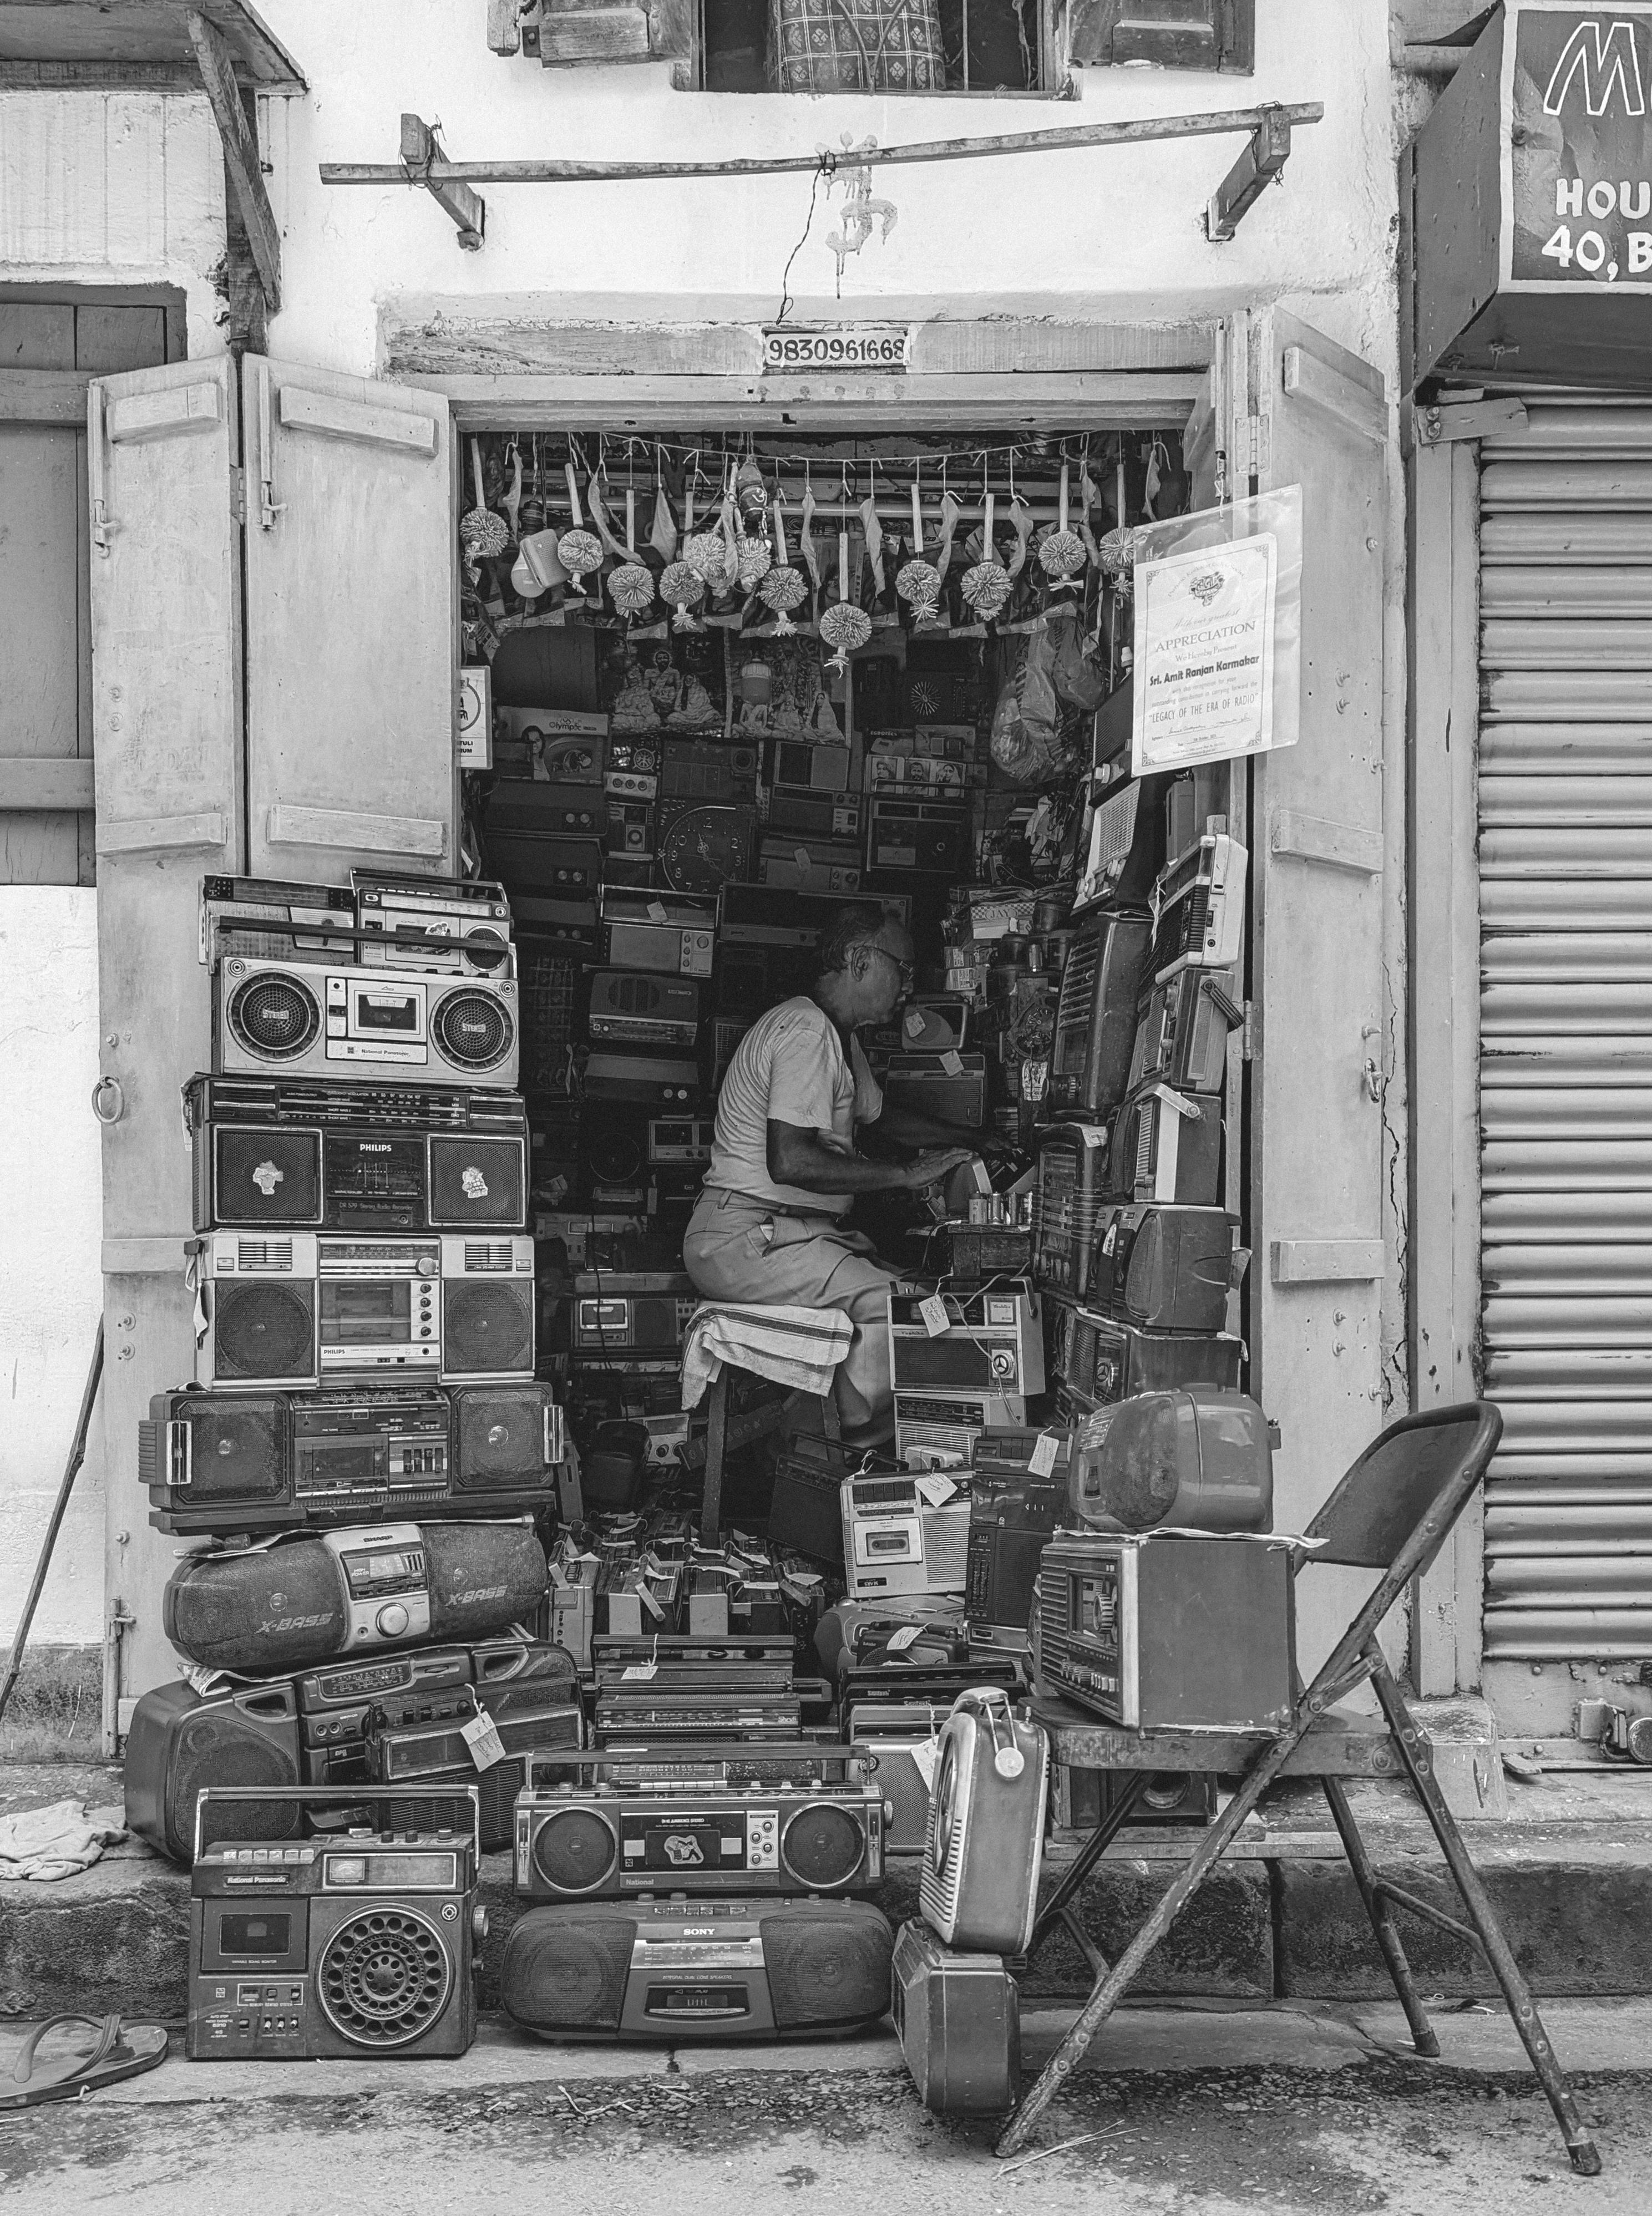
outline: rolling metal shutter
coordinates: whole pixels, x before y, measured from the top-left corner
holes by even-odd
[[[1483,1322],[1486,1389],[1505,1416],[1505,1437],[1486,1492],[1486,1661],[1652,1655],[1652,407],[1533,399],[1523,432],[1486,442],[1482,452],[1480,830]]]

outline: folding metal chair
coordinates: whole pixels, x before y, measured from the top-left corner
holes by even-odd
[[[1304,1535],[1323,1543],[1298,1557],[1296,1573],[1316,1561],[1381,1571],[1380,1580],[1309,1688],[1301,1688],[1289,1726],[1276,1734],[1100,1730],[1062,1703],[1040,1702],[1035,1711],[1052,1729],[1057,1749],[1088,1766],[1126,1768],[1138,1773],[1040,1912],[1030,1954],[1058,1921],[1077,1939],[1097,1979],[1080,2016],[997,2141],[1000,2157],[1019,2149],[1156,1947],[1272,1784],[1284,1774],[1319,1779],[1420,2055],[1439,2053],[1391,1911],[1401,1908],[1483,1949],[1558,2122],[1575,2170],[1594,2176],[1601,2167],[1532,1998],[1433,1775],[1427,1747],[1378,1645],[1377,1631],[1409,1584],[1432,1562],[1484,1474],[1501,1434],[1496,1409],[1476,1401],[1411,1415],[1389,1426],[1353,1464]],[[1089,1941],[1072,1906],[1082,1881],[1120,1827],[1152,1770],[1202,1769],[1240,1776],[1233,1797],[1115,1964],[1108,1965]],[[1402,1774],[1407,1777],[1431,1823],[1470,1919],[1466,1924],[1378,1874],[1356,1824],[1342,1778]],[[1331,1707],[1368,1677],[1382,1713],[1382,1724]]]

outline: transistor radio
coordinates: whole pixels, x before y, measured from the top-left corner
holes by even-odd
[[[1271,1529],[1273,1505],[1273,1430],[1259,1405],[1243,1394],[1200,1387],[1141,1394],[1097,1411],[1079,1422],[1074,1437],[1068,1499],[1069,1525],[1136,1533],[1162,1525],[1216,1532],[1265,1532]]]
[[[693,1060],[681,1056],[597,1050],[589,1054],[584,1073],[584,1088],[587,1100],[610,1101],[676,1111],[693,1108],[700,1096],[699,1066]]]
[[[852,894],[859,890],[862,872],[859,846],[818,838],[805,840],[792,834],[770,833],[759,842],[758,881],[767,888],[829,896]]]
[[[513,908],[522,926],[542,919],[545,902],[595,901],[603,883],[604,853],[601,840],[592,833],[539,833],[489,828],[485,845],[490,863],[510,889]]]
[[[1014,1428],[1026,1424],[1026,1403],[1025,1396],[974,1392],[934,1390],[897,1393],[895,1403],[897,1459],[909,1467],[928,1467],[928,1459],[939,1455],[946,1465],[968,1462],[974,1443],[983,1430],[995,1427]]]
[[[973,1444],[971,1505],[965,1603],[971,1645],[1019,1653],[1027,1652],[1036,1580],[1043,1548],[1066,1513],[1072,1445],[1070,1430],[984,1431]]]
[[[872,1031],[871,1043],[873,1050],[889,1053],[937,1055],[965,1050],[969,1043],[973,1011],[970,1000],[959,994],[923,994],[907,1000],[896,1017]]]
[[[398,935],[396,944],[380,947],[364,942],[357,957],[364,966],[380,965],[401,970],[427,970],[472,976],[511,975],[512,917],[502,883],[480,879],[431,878],[356,870],[352,876],[359,926],[364,932]],[[416,933],[427,942],[422,949],[411,948],[404,942]]]
[[[1141,1328],[1211,1333],[1223,1330],[1237,1259],[1238,1218],[1219,1209],[1156,1203],[1133,1203],[1102,1210],[1092,1276],[1092,1294],[1097,1307]]]
[[[1162,1082],[1181,1091],[1215,1092],[1221,1090],[1226,1067],[1229,1032],[1244,1023],[1243,1008],[1230,996],[1231,976],[1187,968],[1162,985],[1155,985],[1141,1003],[1130,1066],[1128,1090],[1133,1092],[1149,1082]]]
[[[469,1386],[447,1391],[373,1388],[312,1393],[174,1391],[155,1395],[139,1427],[139,1477],[149,1490],[151,1524],[163,1531],[188,1535],[281,1530],[398,1513],[431,1513],[456,1520],[535,1512],[557,1500],[565,1517],[571,1504],[558,1479],[567,1473],[564,1419],[549,1386],[532,1383]]]
[[[1277,1731],[1292,1714],[1296,1683],[1291,1540],[1259,1536],[1209,1536],[1167,1530],[1124,1536],[1058,1532],[1046,1548],[1039,1582],[1039,1692],[1069,1701],[1120,1727],[1134,1729]]]
[[[1050,1762],[1050,1742],[1042,1727],[1017,1714],[1002,1689],[984,1687],[961,1694],[942,1731],[918,1899],[923,1921],[949,1946],[1002,1954],[1021,1954],[1030,1943],[1036,1915]]]
[[[1184,1094],[1156,1083],[1133,1095],[1116,1111],[1111,1124],[1107,1157],[1108,1191],[1113,1197],[1139,1202],[1174,1202],[1204,1207],[1217,1205],[1221,1182],[1224,1132],[1221,1094]]]
[[[841,1487],[846,1589],[853,1600],[903,1593],[962,1591],[965,1586],[970,1512],[968,1489],[957,1489],[939,1505],[932,1505],[911,1474],[848,1477]]]
[[[878,2019],[889,2006],[891,1935],[886,1918],[871,1902],[770,1899],[533,1906],[511,1928],[500,1970],[501,1999],[512,2021],[522,2029],[556,2040],[765,2041],[841,2034]]]
[[[1232,1335],[1152,1332],[1053,1298],[1049,1305],[1048,1350],[1051,1370],[1058,1382],[1057,1410],[1063,1422],[1134,1394],[1190,1384],[1236,1388],[1244,1351],[1243,1342]]]
[[[518,1067],[518,992],[515,978],[476,978],[402,971],[385,967],[311,967],[298,963],[225,957],[214,976],[213,1066],[220,1073],[302,1077],[384,1073],[396,1082],[454,1086],[483,1084],[514,1089]]]
[[[1050,1289],[1075,1298],[1085,1297],[1091,1282],[1099,1221],[1108,1187],[1109,1136],[1106,1128],[1082,1121],[1047,1127],[1041,1131],[1035,1202],[1035,1265],[1038,1279]]]
[[[580,1275],[571,1307],[570,1345],[573,1354],[627,1360],[638,1355],[675,1356],[680,1352],[684,1333],[700,1301],[696,1292],[675,1289],[687,1282],[674,1273],[602,1273],[595,1277]]]
[[[1056,1116],[1103,1120],[1125,1096],[1129,1080],[1139,984],[1153,934],[1150,919],[1142,914],[1109,911],[1088,918],[1075,933],[1063,967],[1051,1050],[1049,1089],[1051,1112]]]
[[[976,1292],[942,1292],[935,1296],[891,1291],[887,1311],[892,1380],[897,1394],[974,1393],[1026,1398],[1045,1390],[1043,1330],[1038,1291],[1031,1280],[1012,1278]],[[922,1311],[934,1298],[940,1300],[947,1318],[944,1329],[933,1331]]]
[[[712,1118],[650,1119],[648,1130],[648,1161],[658,1165],[688,1166],[709,1163],[714,1142],[715,1123]]]
[[[851,752],[847,746],[817,745],[811,742],[778,739],[770,743],[770,782],[775,787],[798,789],[828,794],[841,794],[848,790]]]
[[[185,1121],[191,1140],[194,1228],[200,1232],[219,1225],[407,1232],[525,1228],[527,1190],[527,1117],[521,1097],[502,1092],[198,1075],[183,1090]]]
[[[1208,834],[1159,875],[1154,891],[1155,928],[1150,970],[1156,983],[1162,984],[1186,969],[1227,970],[1236,963],[1242,949],[1248,850],[1239,841],[1222,834]]]
[[[1020,2062],[1018,1989],[1000,1954],[955,1949],[944,1944],[923,1923],[913,1919],[900,1926],[891,1964],[893,2023],[909,2074],[927,2110],[943,2115],[999,2114],[1014,2107],[1019,2096]]]
[[[664,892],[638,891],[604,887],[601,897],[603,959],[615,970],[653,972],[672,976],[708,978],[712,975],[716,937],[716,902],[713,897]]]
[[[533,1245],[529,1236],[469,1237],[447,1234],[399,1238],[219,1231],[188,1243],[191,1277],[205,1317],[198,1320],[197,1383],[205,1386],[305,1386],[349,1379],[441,1383],[532,1376],[534,1351]]]
[[[589,1025],[593,1041],[644,1046],[693,1046],[697,1034],[700,1017],[700,995],[697,985],[682,980],[602,969],[592,975]]]
[[[807,841],[846,841],[858,848],[862,829],[861,805],[858,796],[792,791],[777,788],[770,793],[767,825],[767,842],[779,844],[781,834]]]
[[[607,837],[607,808],[598,780],[558,783],[544,780],[497,779],[485,802],[484,825],[489,853],[507,883],[510,879],[493,853],[496,834],[509,832],[600,840]]]
[[[193,2060],[428,2057],[463,2054],[476,2035],[478,1979],[488,1917],[478,1898],[479,1864],[474,1786],[463,1831],[344,1831],[327,1839],[291,1845],[274,1826],[262,1845],[224,1838],[216,1821],[223,1800],[240,1800],[277,1817],[293,1806],[344,1797],[327,1788],[237,1788],[204,1791],[199,1804],[191,1905],[187,2055]],[[392,1807],[418,1796],[381,1787],[376,1797]]]
[[[942,802],[874,795],[868,803],[866,866],[872,871],[899,871],[959,877],[967,873],[970,821],[967,808]]]

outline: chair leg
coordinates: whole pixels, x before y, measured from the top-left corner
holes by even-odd
[[[1346,1791],[1339,1780],[1328,1776],[1320,1781],[1341,1837],[1371,1924],[1407,2019],[1415,2052],[1427,2058],[1437,2058],[1440,2051],[1438,2037],[1430,2023],[1396,1925],[1388,1907],[1376,1890],[1376,1873],[1359,1832]]]
[[[709,1548],[718,1546],[727,1425],[730,1370],[726,1363],[710,1388],[706,1468],[700,1535],[701,1543]]]
[[[824,1432],[824,1436],[829,1443],[838,1443],[841,1439],[841,1420],[834,1390],[829,1387],[827,1392],[820,1396]]]
[[[1536,2004],[1430,1766],[1420,1755],[1421,1735],[1385,1661],[1378,1654],[1372,1676],[1372,1685],[1409,1780],[1431,1822],[1441,1850],[1503,1994],[1512,2018],[1558,2122],[1574,2169],[1583,2176],[1598,2176],[1601,2168],[1598,2150],[1582,2126],[1568,2079],[1555,2054]]]

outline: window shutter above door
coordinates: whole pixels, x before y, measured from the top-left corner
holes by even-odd
[[[496,52],[535,58],[550,67],[668,60],[692,67],[698,11],[693,0],[490,0],[488,40]]]
[[[1069,58],[1072,64],[1094,66],[1147,64],[1166,68],[1249,73],[1254,67],[1254,0],[1070,0]]]

